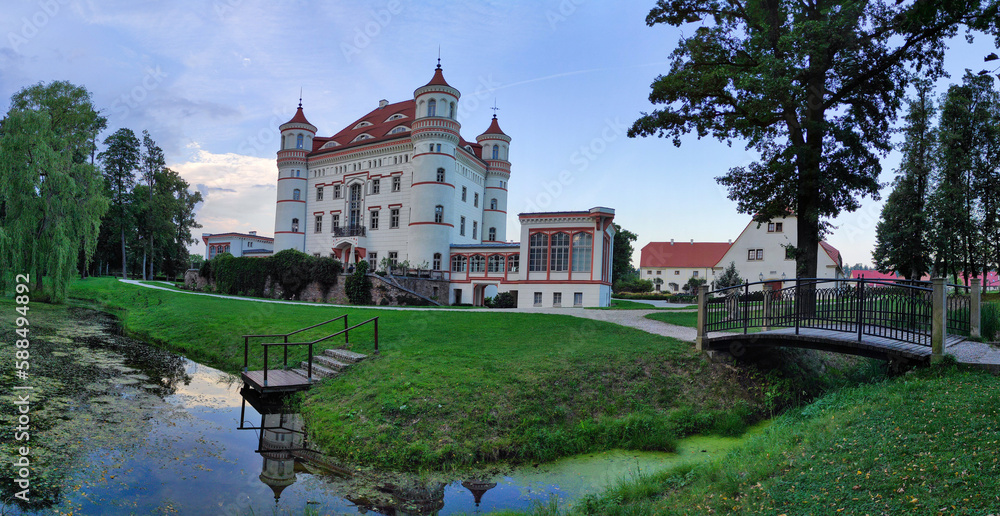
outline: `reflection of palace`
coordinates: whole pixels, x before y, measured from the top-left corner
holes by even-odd
[[[262,468],[258,478],[273,491],[276,505],[285,489],[296,482],[298,473],[328,472],[344,478],[352,478],[353,472],[333,464],[329,458],[317,451],[309,448],[303,420],[300,414],[288,412],[284,404],[285,399],[279,396],[261,396],[251,389],[244,388],[240,391],[244,399],[239,429],[258,430],[258,452],[262,458]],[[357,496],[344,493],[343,497],[355,505],[359,513],[366,514],[370,512],[387,516],[434,516],[443,508],[446,483],[438,481],[421,481],[411,478],[388,481],[378,481],[371,491],[381,496]],[[467,480],[461,484],[472,493],[477,509],[485,493],[497,484],[481,480]],[[262,415],[260,426],[244,426],[247,402]]]

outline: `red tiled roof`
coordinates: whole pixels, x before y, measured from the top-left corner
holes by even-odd
[[[491,124],[488,129],[480,135],[493,134],[498,134],[505,135],[505,133],[500,129],[496,115],[494,115]]]
[[[902,278],[897,277],[895,273],[885,273],[872,270],[860,270],[856,269],[851,271],[851,279],[885,280],[895,281]]]
[[[337,151],[348,147],[366,145],[398,138],[407,137],[411,134],[409,130],[393,134],[388,133],[393,129],[401,125],[411,130],[415,114],[415,101],[411,99],[387,105],[373,110],[353,122],[331,137],[317,137],[313,139],[313,146],[312,153]],[[467,141],[460,137],[460,143],[462,147],[471,146],[473,154],[481,158],[482,154],[482,146],[477,143]],[[368,134],[372,138],[354,141],[360,134]],[[320,150],[324,145],[334,140],[338,145]],[[404,117],[393,120],[388,119],[397,114]],[[359,127],[363,123],[367,124]]]
[[[728,243],[702,242],[691,243],[687,242],[672,243],[667,242],[651,242],[642,248],[640,259],[640,267],[712,268],[719,262],[732,245]]]
[[[306,118],[304,114],[302,107],[300,103],[295,114],[287,123],[299,123],[312,125]]]
[[[445,80],[443,76],[442,69],[439,64],[435,70],[435,72],[431,80],[425,86],[435,85],[450,86]]]
[[[838,266],[842,264],[841,260],[841,256],[839,251],[831,245],[825,241],[820,241],[820,244],[822,247],[834,262]]]

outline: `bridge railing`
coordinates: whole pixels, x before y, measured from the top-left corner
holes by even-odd
[[[699,296],[699,339],[709,332],[728,331],[765,331],[777,328],[794,328],[797,335],[802,327],[856,334],[859,341],[866,336],[881,337],[930,347],[934,345],[935,286],[930,282],[851,279],[804,278],[781,282],[790,286],[772,289],[773,282],[754,282],[711,291],[704,287]],[[942,289],[941,307],[948,333],[978,336],[979,287],[974,281],[973,286],[948,285]]]

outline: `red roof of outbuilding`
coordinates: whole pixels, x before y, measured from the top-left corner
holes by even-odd
[[[730,248],[731,244],[727,243],[701,242],[689,243],[651,242],[642,248],[640,259],[640,267],[706,268],[714,267]]]
[[[496,115],[493,116],[491,124],[487,130],[480,135],[493,134],[498,134],[505,135],[505,134],[498,125],[498,121]]]
[[[839,266],[842,264],[840,252],[835,248],[831,245],[825,241],[820,241],[820,244],[833,261]]]

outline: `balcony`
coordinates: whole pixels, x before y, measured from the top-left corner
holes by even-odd
[[[365,226],[359,226],[348,226],[338,227],[334,228],[333,233],[334,237],[366,237],[365,229],[366,230]]]

